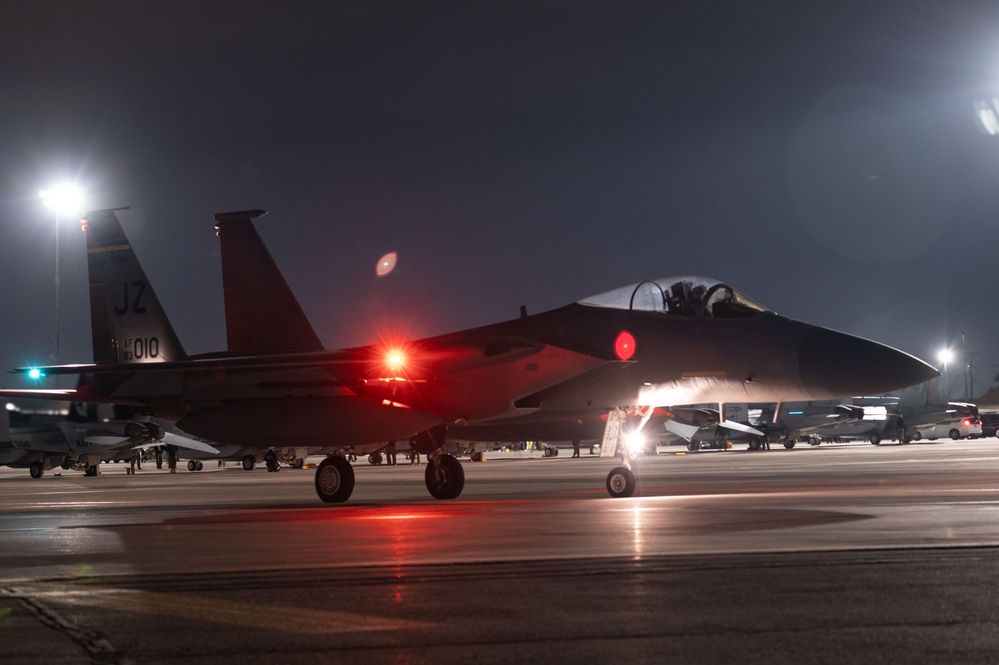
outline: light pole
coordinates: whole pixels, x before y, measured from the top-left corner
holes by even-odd
[[[974,384],[974,379],[973,356],[977,354],[968,350],[964,331],[962,331],[962,350],[964,358],[965,368],[965,400],[970,402],[973,398]]]
[[[40,191],[39,195],[45,206],[55,210],[56,232],[55,241],[55,333],[53,338],[54,350],[51,356],[53,363],[57,362],[59,353],[59,288],[60,284],[59,253],[60,220],[63,213],[70,214],[80,212],[83,207],[83,193],[76,184],[62,184],[55,187]]]
[[[951,390],[949,385],[947,382],[947,364],[953,360],[954,352],[949,348],[943,348],[938,353],[938,359],[942,366],[942,382],[947,394],[943,396],[945,400],[949,400]]]

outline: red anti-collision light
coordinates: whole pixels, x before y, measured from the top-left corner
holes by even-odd
[[[636,346],[636,342],[633,336],[628,331],[621,331],[617,337],[614,344],[614,349],[617,356],[621,361],[626,361],[631,359],[635,352]]]

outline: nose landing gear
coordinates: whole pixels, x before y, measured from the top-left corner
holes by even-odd
[[[609,473],[606,480],[606,485],[608,493],[615,498],[624,498],[632,496],[636,489],[636,480],[634,474],[628,466],[618,466]]]

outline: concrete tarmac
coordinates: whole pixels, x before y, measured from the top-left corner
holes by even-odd
[[[466,490],[455,502],[432,500],[423,483],[424,467],[355,465],[358,485],[349,503],[331,506],[317,501],[311,470],[252,471],[230,468],[171,474],[147,464],[133,477],[120,465],[106,465],[96,479],[69,471],[33,480],[24,469],[0,469],[0,657],[6,663],[350,663],[533,662],[742,663],[995,662],[999,653],[999,604],[992,594],[999,572],[999,439],[895,445],[843,444],[761,452],[733,451],[659,455],[636,463],[639,491],[631,499],[610,499],[603,482],[614,462],[593,457],[537,459],[508,453],[483,463],[465,462]]]

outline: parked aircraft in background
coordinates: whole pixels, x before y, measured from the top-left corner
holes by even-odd
[[[665,421],[664,426],[667,431],[680,437],[688,442],[688,450],[695,451],[703,447],[727,447],[728,441],[741,440],[747,442],[752,449],[759,449],[767,434],[762,425],[753,425],[748,422],[748,416],[742,405],[733,410],[741,411],[742,423],[738,420],[740,416],[730,412],[728,418],[723,418],[719,410],[710,407],[689,406],[685,407],[672,407],[671,417]]]
[[[862,421],[865,414],[863,408],[849,404],[796,404],[786,406],[777,418],[776,432],[782,444],[787,448],[793,448],[796,442],[803,438],[820,437],[831,428],[854,422]],[[771,422],[775,416],[773,408],[763,408],[759,417],[760,422]]]
[[[926,382],[903,392],[901,397],[866,398],[857,401],[865,405],[883,406],[888,414],[895,417],[896,431],[888,432],[892,437],[902,439],[902,430],[904,429],[904,443],[923,438],[939,438],[945,436],[955,439],[981,435],[981,421],[976,404],[961,402],[943,402],[939,396],[937,380]]]
[[[890,438],[896,435],[898,417],[894,414],[890,414],[884,406],[860,405],[855,403],[851,405],[843,405],[862,410],[861,418],[842,420],[808,433],[807,440],[808,444],[814,446],[819,445],[824,441],[832,441],[840,439],[856,439],[865,440],[876,445],[886,438]]]
[[[781,317],[722,282],[692,277],[646,281],[576,302],[562,308],[493,325],[417,340],[325,352],[304,331],[308,323],[289,291],[276,290],[266,302],[254,301],[254,287],[270,288],[280,275],[250,221],[260,210],[216,216],[224,255],[231,256],[228,236],[248,240],[241,256],[259,269],[243,286],[225,279],[227,327],[252,316],[253,304],[266,305],[241,332],[257,336],[246,342],[230,336],[232,351],[187,358],[112,210],[86,216],[95,364],[41,368],[47,374],[94,372],[95,381],[75,391],[56,391],[67,399],[128,404],[172,420],[192,435],[226,444],[253,446],[373,446],[417,434],[417,445],[432,455],[425,474],[428,488],[437,499],[458,497],[465,481],[460,463],[442,452],[448,426],[498,424],[534,413],[541,419],[609,414],[602,454],[616,452],[628,412],[650,417],[653,407],[710,402],[724,403],[808,401],[892,390],[937,376],[933,368],[912,356],[871,341]],[[316,491],[324,501],[345,501],[355,482],[349,462],[334,454],[316,470]],[[607,475],[608,492],[627,497],[636,487],[627,462]],[[293,303],[278,320],[267,316],[268,307],[290,297]],[[23,396],[32,391],[7,391],[0,394]],[[53,392],[33,392],[51,398]]]
[[[742,422],[731,420],[722,421],[718,411],[710,408],[700,407],[672,408],[673,418],[664,423],[667,430],[688,441],[688,449],[694,451],[704,447],[717,447],[732,442],[744,441],[752,451],[760,449],[766,441],[779,444],[789,449],[794,447],[798,439],[838,424],[861,419],[864,415],[861,408],[848,405],[833,405],[792,404],[785,405],[775,419],[775,406],[747,409]]]
[[[27,422],[14,427],[10,426],[10,412],[4,409],[0,417],[0,465],[28,469],[32,478],[41,478],[45,471],[59,468],[66,470],[76,468],[83,470],[86,476],[97,476],[100,462],[115,459],[129,459],[135,449],[148,446],[169,444],[182,448],[218,453],[218,450],[206,444],[166,433],[155,423],[130,420],[116,420],[96,422],[82,422],[66,419],[44,422]]]

